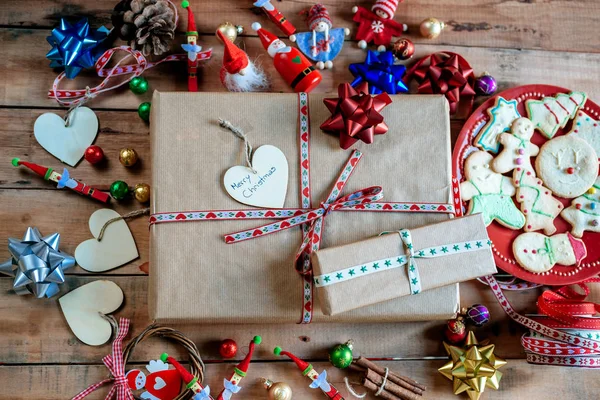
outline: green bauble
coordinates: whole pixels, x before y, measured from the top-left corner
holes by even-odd
[[[110,187],[110,193],[113,198],[117,200],[121,200],[128,196],[129,192],[129,188],[127,184],[123,181],[118,180],[114,182],[113,182]]]
[[[140,77],[134,77],[129,83],[129,87],[132,92],[136,94],[142,94],[148,91],[148,84],[147,80],[143,77],[139,76]]]
[[[329,353],[329,359],[333,366],[342,369],[347,368],[353,362],[352,343],[348,342],[345,344],[340,344],[335,346]]]
[[[138,114],[140,118],[147,122],[148,122],[150,117],[151,103],[149,102],[144,102],[143,104],[142,102],[138,108]]]

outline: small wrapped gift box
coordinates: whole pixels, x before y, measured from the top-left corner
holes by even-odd
[[[481,213],[413,229],[404,229],[354,243],[319,250],[313,254],[314,280],[322,312],[326,315],[335,315],[351,310],[406,296],[415,295],[409,298],[416,301],[425,291],[495,273],[497,273],[486,228]]]

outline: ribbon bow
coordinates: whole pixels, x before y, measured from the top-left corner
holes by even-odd
[[[375,135],[385,134],[388,130],[380,111],[392,102],[387,93],[382,93],[374,97],[368,94],[368,83],[362,83],[355,88],[347,83],[338,85],[338,98],[327,98],[323,100],[325,105],[332,114],[320,127],[324,131],[340,135],[340,146],[346,150],[359,140],[369,144],[373,142]]]
[[[133,395],[128,385],[124,370],[124,364],[122,346],[122,342],[128,333],[130,320],[122,317],[119,322],[118,333],[112,344],[112,354],[104,357],[103,362],[111,373],[112,377],[104,380],[92,385],[71,399],[74,400],[79,400],[83,399],[100,387],[113,381],[113,385],[104,400],[111,400],[116,393],[116,400],[135,400]]]
[[[370,90],[369,94],[378,94],[384,92],[391,94],[404,93],[408,92],[408,89],[403,81],[403,77],[407,68],[403,65],[394,65],[394,56],[391,51],[381,52],[368,51],[365,61],[361,63],[353,63],[349,65],[349,69],[355,78],[352,84],[353,88],[365,82],[369,84]]]
[[[413,77],[419,84],[418,89],[418,93],[423,94],[444,94],[448,101],[450,106],[450,113],[455,114],[462,96],[467,98],[472,106],[475,94],[473,87],[475,77],[472,69],[468,62],[460,55],[452,52],[440,52],[429,55],[423,58],[410,68],[404,80],[407,84]]]
[[[310,388],[315,389],[319,388],[323,391],[327,393],[331,390],[331,386],[327,381],[327,372],[325,369],[323,372],[319,374],[317,378],[309,385]]]
[[[224,390],[222,396],[224,400],[230,400],[233,394],[235,394],[239,392],[242,388],[243,387],[234,384],[230,381],[226,379],[224,379]]]
[[[210,388],[208,385],[204,387],[201,392],[195,394],[192,400],[207,400],[211,399],[210,392]]]

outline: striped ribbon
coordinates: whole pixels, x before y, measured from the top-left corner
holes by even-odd
[[[128,333],[130,320],[122,317],[119,322],[118,333],[112,344],[112,354],[104,357],[103,362],[111,373],[112,377],[101,381],[90,386],[71,399],[74,400],[79,400],[83,399],[102,386],[108,383],[114,383],[104,400],[111,400],[116,394],[116,400],[135,400],[133,395],[128,385],[124,370],[124,364],[122,346],[122,342]]]

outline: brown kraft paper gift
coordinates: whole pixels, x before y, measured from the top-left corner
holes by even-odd
[[[418,256],[420,250],[429,248],[439,257],[425,258],[416,258],[415,263],[419,273],[421,292],[412,296],[408,273],[408,264],[397,266],[396,257],[407,254],[406,247],[402,241],[398,232],[394,232],[347,245],[325,248],[314,253],[312,258],[315,278],[327,277],[329,285],[316,287],[317,295],[322,310],[325,315],[335,315],[351,310],[406,296],[416,299],[428,290],[472,279],[497,272],[484,222],[480,213],[410,230],[414,254]],[[388,267],[382,262],[377,264],[377,269],[373,269],[373,261],[388,259]],[[462,252],[466,244],[471,251]],[[348,274],[348,269],[352,269],[352,275]],[[339,272],[340,280],[336,277]]]
[[[151,318],[161,322],[250,323],[276,323],[297,322],[301,316],[304,292],[302,282],[294,268],[294,257],[302,239],[301,228],[295,228],[234,244],[225,244],[223,237],[228,233],[260,226],[274,220],[221,220],[158,224],[150,227],[150,270],[149,305]],[[228,196],[222,182],[225,171],[232,166],[245,164],[243,142],[217,125],[219,117],[243,129],[254,148],[268,144],[278,147],[286,155],[289,166],[289,182],[284,208],[300,208],[299,183],[298,96],[294,94],[172,93],[154,93],[151,119],[152,177],[151,213],[190,211],[251,209]],[[448,104],[443,96],[392,96],[393,102],[381,112],[390,130],[384,135],[378,135],[370,146],[358,141],[354,147],[365,153],[344,188],[344,194],[375,185],[383,186],[384,194],[382,201],[452,203]],[[458,284],[453,284],[411,297],[395,299],[334,316],[326,316],[315,306],[313,322],[384,322],[450,319],[459,309]],[[449,219],[449,214],[417,213],[343,212],[336,211],[325,217],[321,248],[349,244],[399,227],[412,228]],[[330,116],[322,100],[332,95],[315,94],[309,96],[310,118],[310,173],[313,207],[324,200],[352,151],[340,149],[338,136],[323,133],[318,126]]]

